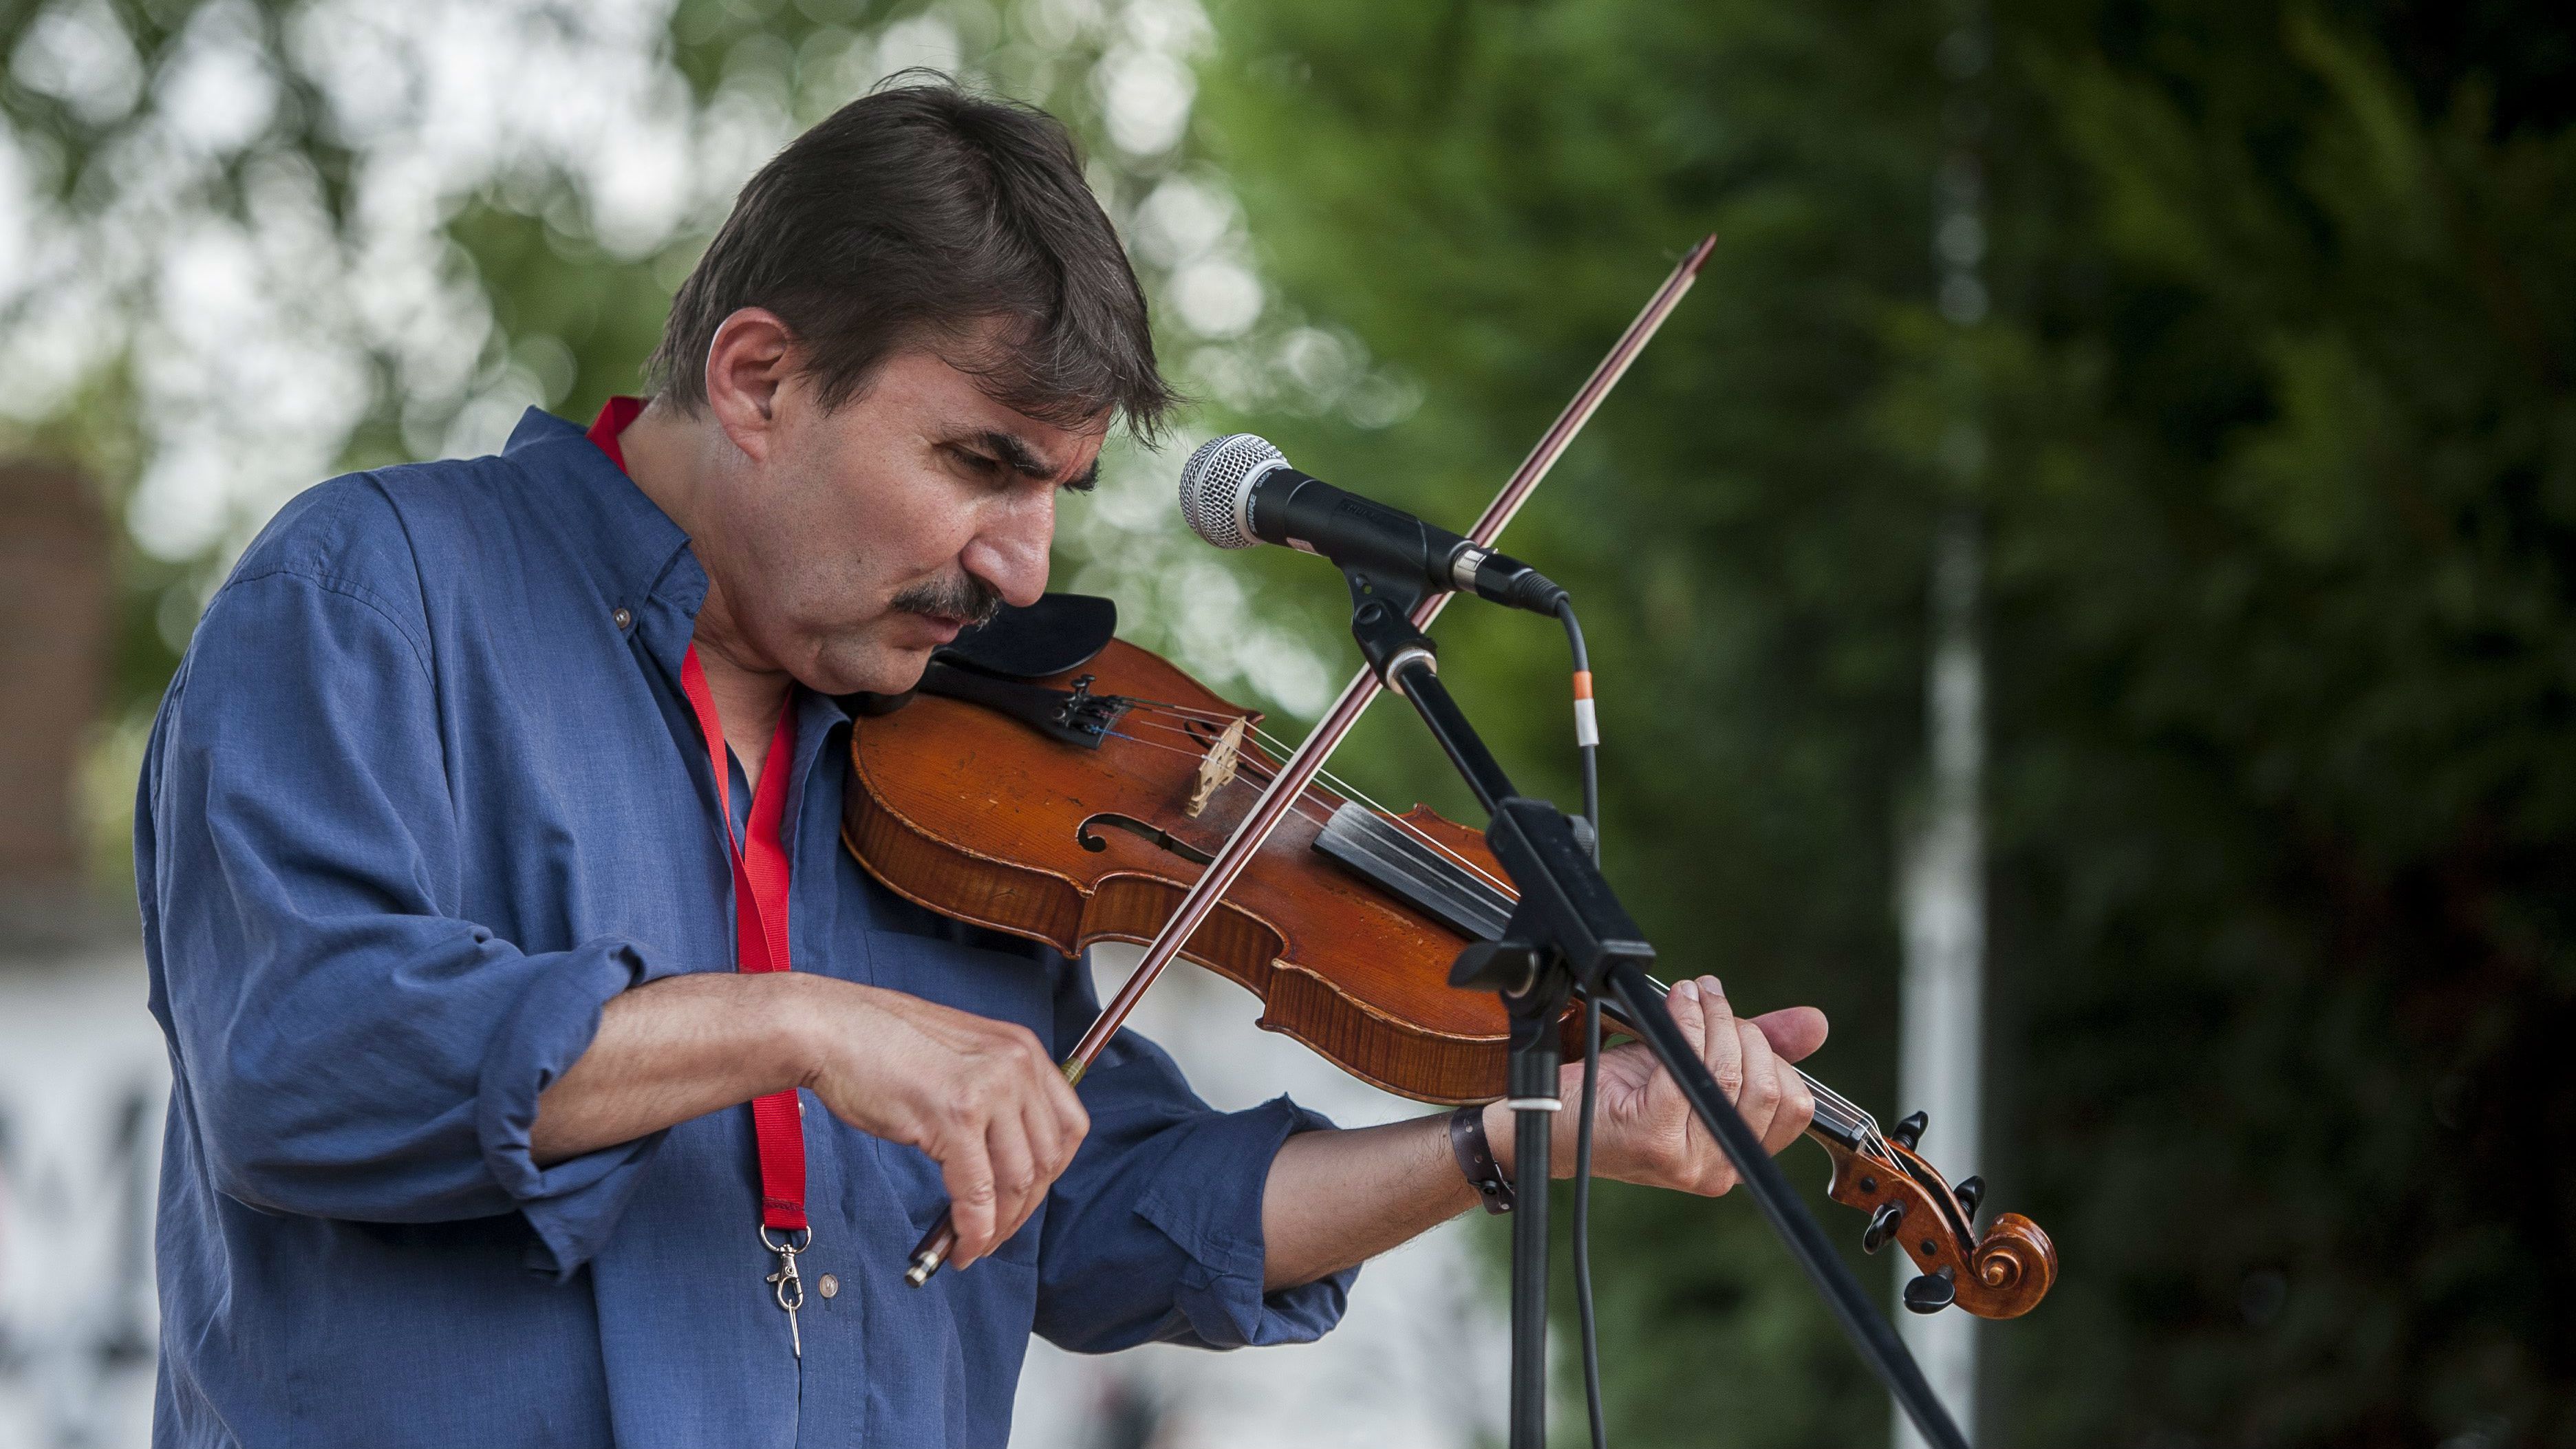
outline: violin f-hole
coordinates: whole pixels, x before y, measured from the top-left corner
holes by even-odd
[[[1213,856],[1174,837],[1164,830],[1140,819],[1116,812],[1097,812],[1085,818],[1077,827],[1076,841],[1084,850],[1096,853],[1106,850],[1108,842],[1093,831],[1095,826],[1113,827],[1134,834],[1183,859],[1202,867],[1212,863]]]

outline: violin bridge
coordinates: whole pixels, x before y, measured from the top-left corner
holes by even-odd
[[[1218,790],[1235,778],[1240,766],[1241,748],[1247,729],[1247,719],[1238,717],[1229,724],[1221,736],[1211,744],[1199,768],[1195,788],[1185,808],[1185,815],[1194,819],[1201,814]]]

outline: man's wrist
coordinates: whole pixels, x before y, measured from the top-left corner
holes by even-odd
[[[1487,1214],[1504,1214],[1514,1209],[1516,1196],[1511,1178],[1495,1156],[1486,1125],[1487,1110],[1479,1106],[1462,1106],[1449,1115],[1445,1134],[1454,1164],[1468,1185],[1478,1194]]]
[[[1514,1115],[1500,1100],[1483,1106],[1483,1123],[1488,1147],[1500,1171],[1508,1178],[1516,1178],[1517,1133]]]
[[[759,987],[767,1054],[788,1072],[786,1087],[810,1087],[826,1072],[834,1045],[833,1034],[822,1028],[831,1013],[821,997],[832,987],[849,985],[807,973],[788,972],[748,979]]]
[[[1501,1171],[1509,1178],[1517,1182],[1518,1115],[1500,1100],[1484,1105],[1484,1124],[1490,1152]],[[1552,1177],[1562,1179],[1572,1177],[1572,1151],[1562,1135],[1555,1138],[1551,1155]],[[1575,1103],[1569,1100],[1564,1111],[1550,1114],[1552,1133],[1558,1130],[1558,1119],[1572,1117]]]

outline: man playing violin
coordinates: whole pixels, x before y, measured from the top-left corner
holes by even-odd
[[[1053,1063],[1099,1008],[1086,963],[936,918],[878,886],[837,844],[852,692],[903,692],[960,628],[1042,593],[1059,497],[1088,490],[1112,423],[1151,433],[1175,401],[1156,370],[1142,295],[1063,130],[1043,115],[925,84],[862,98],[801,137],[755,178],[675,301],[647,401],[614,401],[588,432],[532,410],[498,457],[380,470],[323,483],[283,509],[213,599],[159,714],[145,766],[136,845],[153,999],[176,1071],[160,1200],[158,1445],[1001,1444],[1028,1335],[1095,1352],[1156,1340],[1223,1347],[1311,1340],[1336,1322],[1357,1265],[1478,1203],[1444,1117],[1342,1131],[1282,1099],[1236,1114],[1207,1109],[1154,1044],[1122,1034],[1074,1091]],[[1813,1105],[1792,1063],[1821,1044],[1824,1018],[1804,1007],[1743,1020],[1709,979],[1678,985],[1671,1008],[1772,1152],[1803,1130]],[[1735,1177],[1660,1070],[1630,1046],[1606,1054],[1596,1166],[1604,1175],[1714,1196]],[[959,1236],[949,1270],[918,1290],[901,1281],[906,1251],[950,1202]],[[1471,1119],[1507,1171],[1511,1136],[1499,1105]]]

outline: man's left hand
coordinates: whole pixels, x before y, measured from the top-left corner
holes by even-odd
[[[1828,1032],[1825,1016],[1812,1007],[1792,1007],[1748,1019],[1735,1016],[1716,977],[1703,977],[1674,984],[1666,1001],[1678,1027],[1701,1046],[1701,1058],[1768,1152],[1775,1155],[1798,1137],[1812,1119],[1814,1102],[1803,1077],[1792,1065],[1820,1047]],[[1724,1194],[1740,1180],[1732,1164],[1693,1113],[1678,1086],[1641,1043],[1630,1042],[1605,1050],[1600,1057],[1594,1156],[1594,1175],[1708,1196]],[[1565,1109],[1555,1115],[1551,1162],[1556,1177],[1572,1177],[1583,1075],[1579,1061],[1564,1067],[1560,1087]],[[1486,1109],[1487,1138],[1506,1173],[1512,1169],[1514,1114],[1497,1102]]]

